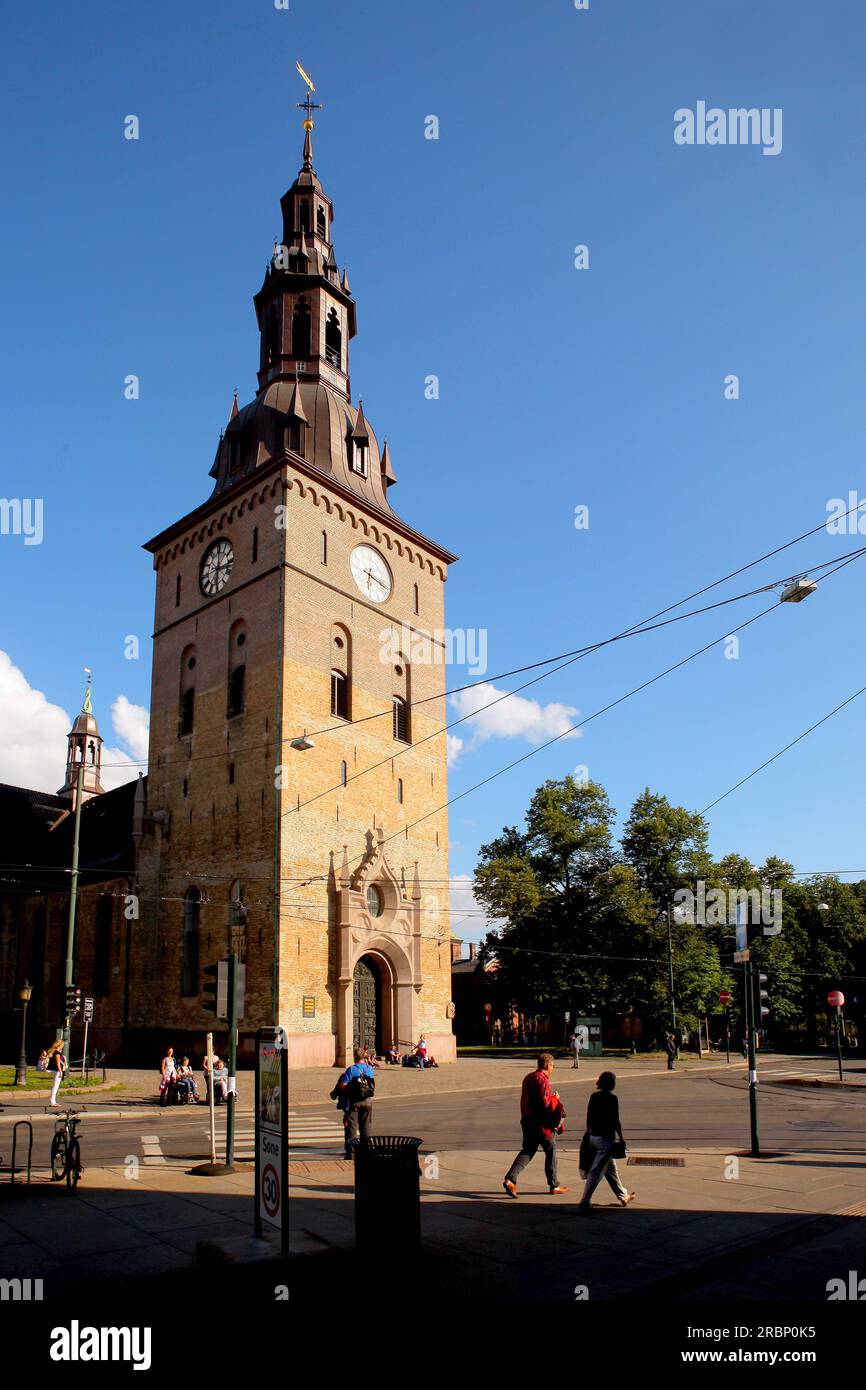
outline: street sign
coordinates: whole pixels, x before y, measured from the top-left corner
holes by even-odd
[[[732,996],[730,992],[726,990],[719,991],[719,1000],[722,1005],[726,1005],[731,1002]]]
[[[254,1229],[257,1236],[263,1236],[263,1226],[267,1225],[280,1231],[282,1254],[288,1253],[289,1228],[288,1223],[288,1056],[283,1029],[269,1027],[259,1029],[256,1038],[255,1105],[256,1156]]]
[[[733,958],[735,963],[744,963],[749,961],[750,957],[750,953],[749,949],[743,949],[741,950],[735,950]]]
[[[93,1020],[94,1010],[94,999],[91,997],[85,997],[84,1006],[84,1022],[90,1022]]]
[[[827,1002],[831,1007],[840,1008],[845,1004],[845,997],[843,992],[836,990],[828,992],[827,998]]]

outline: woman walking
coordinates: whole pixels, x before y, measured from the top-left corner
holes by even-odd
[[[586,1176],[586,1182],[583,1197],[576,1209],[586,1212],[590,1210],[592,1195],[601,1179],[605,1177],[621,1205],[625,1208],[634,1198],[636,1193],[627,1191],[620,1179],[613,1150],[617,1135],[624,1148],[624,1138],[620,1122],[618,1100],[615,1095],[616,1077],[613,1072],[605,1071],[598,1078],[595,1091],[590,1098],[587,1111],[587,1131],[591,1147],[595,1150],[595,1156]]]
[[[56,1108],[58,1091],[64,1075],[68,1068],[68,1064],[64,1054],[64,1042],[61,1038],[51,1045],[48,1051],[47,1060],[47,1069],[52,1075],[52,1086],[49,1106]]]

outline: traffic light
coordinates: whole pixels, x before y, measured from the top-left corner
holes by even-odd
[[[754,1002],[753,1011],[754,1029],[761,1030],[770,1012],[768,992],[765,987],[768,981],[767,975],[757,970],[753,977]]]
[[[228,982],[228,963],[225,959],[205,967],[202,971],[202,1006],[205,1011],[212,1013],[220,1019],[226,1019],[228,1012],[227,1006]]]
[[[75,985],[67,985],[65,992],[65,1012],[67,1017],[72,1017],[81,1011],[82,994],[81,988]]]

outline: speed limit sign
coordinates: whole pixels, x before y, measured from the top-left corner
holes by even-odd
[[[280,1225],[280,1210],[281,1196],[279,1175],[272,1164],[268,1162],[263,1169],[261,1179],[261,1198],[263,1214],[267,1219],[275,1224]]]

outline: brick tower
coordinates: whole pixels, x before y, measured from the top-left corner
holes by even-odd
[[[246,1005],[241,1026],[241,1055],[250,1050],[255,1028],[277,1021],[288,1032],[290,1066],[345,1063],[355,1040],[383,1049],[396,1039],[405,1048],[423,1031],[439,1061],[455,1060],[450,1001],[444,631],[444,585],[452,554],[403,523],[389,504],[394,468],[360,402],[351,402],[348,347],[356,331],[356,309],[347,274],[339,275],[332,238],[333,207],[313,167],[312,122],[307,109],[302,170],[282,200],[283,231],[254,300],[261,339],[257,394],[245,407],[234,404],[211,471],[216,485],[207,501],[147,543],[157,575],[147,798],[138,797],[135,829],[141,909],[133,991],[136,1030],[197,1048],[210,1021],[201,1004],[201,969],[234,947],[246,964]]]

